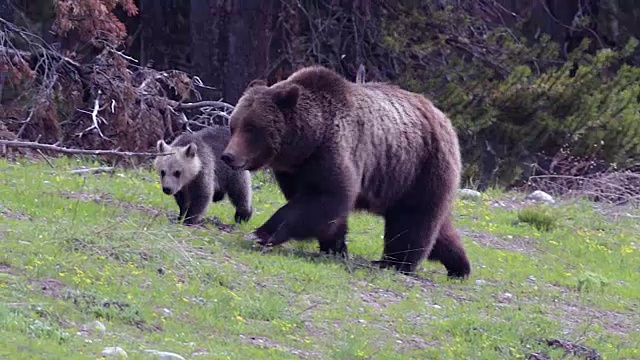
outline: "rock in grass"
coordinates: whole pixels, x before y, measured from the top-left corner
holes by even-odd
[[[165,360],[185,360],[185,358],[180,355],[174,353],[155,350],[144,350],[145,352],[158,356],[160,359]]]
[[[458,192],[459,197],[464,200],[471,200],[476,201],[481,199],[481,193],[475,190],[469,189],[459,189]]]
[[[96,320],[88,324],[84,325],[79,329],[82,331],[100,333],[105,333],[106,329],[105,325],[101,322]]]
[[[552,196],[545,192],[538,190],[536,190],[527,196],[526,199],[541,202],[550,203],[554,203],[555,201]]]
[[[101,355],[109,359],[124,359],[128,358],[128,356],[126,352],[120,347],[118,346],[114,346],[116,347],[107,347],[102,351]]]

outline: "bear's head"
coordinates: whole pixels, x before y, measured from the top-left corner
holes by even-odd
[[[157,150],[161,153],[172,153],[174,154],[155,157],[154,165],[159,175],[163,192],[168,195],[174,195],[182,189],[185,185],[189,183],[198,175],[202,168],[202,163],[197,153],[197,145],[193,142],[185,146],[173,146],[166,144],[163,140],[159,140],[157,144]]]
[[[250,83],[239,101],[229,119],[231,135],[230,140],[221,157],[226,164],[235,170],[246,170],[253,171],[269,165],[278,154],[285,139],[287,127],[296,125],[287,123],[297,104],[300,94],[300,88],[296,84],[288,83],[280,83],[268,88],[263,80],[255,80]]]

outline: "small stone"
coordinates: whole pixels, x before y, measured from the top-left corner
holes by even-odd
[[[155,350],[145,350],[145,352],[158,356],[160,359],[167,360],[185,360],[185,358],[180,355],[174,353]]]
[[[477,201],[475,200],[480,200],[482,196],[481,193],[475,190],[469,189],[460,189],[458,190],[458,194],[462,200],[472,200]]]
[[[123,359],[128,358],[127,354],[121,347],[117,346],[115,347],[107,347],[102,351],[101,355],[110,359]]]
[[[165,316],[168,316],[172,314],[172,311],[166,308],[163,308],[162,311]]]
[[[555,201],[552,196],[545,192],[538,190],[536,190],[527,196],[526,199],[529,200],[543,202],[550,203],[554,203]]]
[[[105,325],[101,322],[96,320],[90,323],[83,325],[80,329],[81,331],[90,332],[95,332],[100,333],[102,334],[106,332],[106,329]]]
[[[535,282],[536,281],[536,277],[534,276],[529,276],[528,278],[527,276],[527,281],[531,282]]]
[[[246,233],[244,236],[245,240],[255,241],[259,239],[254,233]]]
[[[431,305],[435,308],[437,309],[441,309],[443,308],[439,305],[433,304],[435,305]]]
[[[475,281],[476,285],[485,285],[487,282],[484,280],[478,279],[480,280],[477,280]]]
[[[511,293],[505,292],[501,294],[500,293],[497,297],[497,300],[500,302],[508,302],[512,300],[513,299],[513,295]]]

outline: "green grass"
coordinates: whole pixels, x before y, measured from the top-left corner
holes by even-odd
[[[479,201],[458,201],[454,217],[472,262],[473,274],[468,281],[449,281],[441,264],[424,262],[416,279],[370,267],[369,261],[378,259],[382,250],[383,219],[362,213],[350,216],[348,244],[352,259],[346,262],[318,255],[316,242],[291,242],[265,253],[253,248],[244,235],[265,221],[285,201],[276,186],[260,173],[254,179],[256,213],[249,223],[234,227],[229,234],[212,225],[207,229],[188,228],[168,221],[178,213],[173,198],[162,194],[154,174],[146,168],[109,174],[74,175],[67,170],[96,165],[69,159],[55,159],[52,168],[45,162],[0,162],[0,359],[76,359],[99,358],[104,347],[121,346],[132,360],[153,358],[144,349],[175,352],[190,359],[523,359],[527,353],[543,351],[556,360],[564,354],[539,343],[539,339],[558,338],[573,341],[598,350],[605,359],[640,359],[640,228],[637,209],[624,209],[617,218],[585,202],[565,201],[547,208],[529,210],[522,195],[491,190]],[[210,207],[208,216],[232,225],[234,209],[226,200]],[[97,319],[106,325],[106,333],[81,329]]]

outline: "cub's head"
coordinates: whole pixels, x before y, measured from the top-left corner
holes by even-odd
[[[269,165],[279,152],[284,139],[286,126],[296,126],[286,123],[296,106],[300,93],[300,89],[297,85],[288,83],[281,83],[268,88],[263,80],[254,80],[248,86],[243,95],[239,100],[229,120],[231,135],[230,140],[221,157],[222,161],[235,170],[246,170],[253,171]]]
[[[174,152],[170,155],[160,156],[156,157],[154,164],[159,175],[163,192],[168,195],[174,195],[195,178],[201,170],[202,164],[200,159],[197,154],[197,146],[194,142],[184,146],[173,146],[166,144],[163,140],[159,140],[157,144],[157,150],[161,153],[167,153]]]

